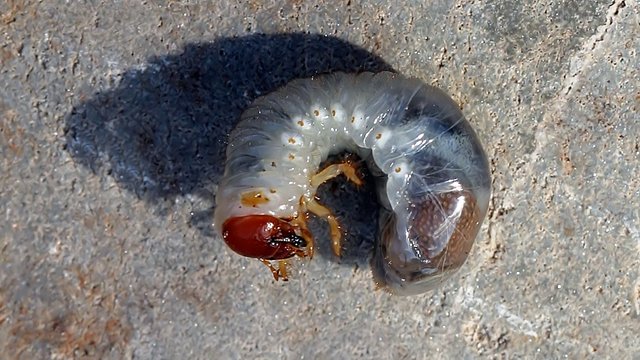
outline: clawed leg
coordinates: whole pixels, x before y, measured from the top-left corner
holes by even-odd
[[[282,277],[284,281],[288,281],[287,273],[285,268],[284,274],[281,274],[282,266],[283,268],[282,264],[279,265],[280,269],[276,269],[271,263],[269,260],[263,259],[259,259],[263,264],[267,266],[272,273],[275,280],[277,281]]]
[[[281,279],[284,281],[288,281],[287,262],[286,260],[278,260],[278,267],[277,269],[273,266],[269,260],[263,259],[259,259],[263,264],[267,266],[272,273],[275,280],[277,281]]]
[[[284,281],[288,281],[288,273],[287,269],[288,263],[286,260],[278,260],[278,268],[274,267],[270,261],[262,258],[258,260],[260,260],[264,265],[268,267],[272,274],[275,280],[277,281],[281,279]],[[301,257],[310,256],[302,250],[296,248],[295,255]]]
[[[312,187],[317,188],[323,183],[336,177],[342,174],[346,176],[348,180],[359,186],[362,185],[362,181],[358,175],[357,176],[356,168],[353,164],[349,162],[334,164],[328,166],[318,173],[311,177],[311,183]]]
[[[279,272],[283,280],[284,281],[288,281],[287,264],[288,263],[284,260],[279,260],[278,262],[279,268]]]
[[[341,244],[342,232],[341,227],[334,214],[327,208],[318,202],[314,199],[306,204],[309,211],[322,218],[326,219],[330,227],[332,249],[335,255],[339,257],[341,256]]]

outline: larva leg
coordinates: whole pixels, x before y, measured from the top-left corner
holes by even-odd
[[[348,180],[359,186],[363,183],[357,173],[356,166],[350,161],[346,161],[342,163],[329,165],[321,171],[311,177],[310,183],[312,187],[317,189],[320,185],[342,174],[346,176]],[[342,236],[341,227],[334,214],[327,208],[321,204],[315,199],[304,204],[307,210],[324,219],[329,223],[332,243],[332,250],[337,257],[341,256],[341,240]]]
[[[309,211],[322,218],[325,218],[329,224],[330,228],[332,244],[332,250],[336,256],[341,256],[341,240],[342,236],[341,227],[335,216],[330,210],[321,204],[314,199],[306,204],[308,211]]]
[[[277,281],[280,279],[281,275],[282,264],[280,264],[280,270],[275,268],[271,263],[269,260],[263,259],[259,259],[263,264],[267,266],[272,273],[275,280]],[[288,279],[286,275],[286,269],[283,276],[282,274],[283,281],[287,281]]]
[[[362,181],[356,172],[356,167],[348,161],[344,163],[334,164],[330,165],[318,173],[311,177],[311,183],[312,187],[316,188],[320,186],[321,184],[338,176],[344,174],[349,180],[357,185],[362,185]]]
[[[284,281],[288,281],[288,275],[286,267],[287,267],[287,262],[284,260],[280,260],[278,261],[279,267],[279,273],[283,280]]]

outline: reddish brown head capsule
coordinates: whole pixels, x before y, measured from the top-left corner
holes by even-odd
[[[296,234],[293,226],[286,222],[278,218],[268,215],[249,215],[240,217],[232,217],[225,221],[223,225],[223,238],[227,245],[238,254],[248,257],[270,260],[278,260],[290,258],[297,254],[301,254],[303,248],[307,246],[306,240]]]

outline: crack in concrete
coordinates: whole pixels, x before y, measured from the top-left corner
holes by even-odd
[[[626,1],[628,1],[634,4],[634,0],[614,0],[607,10],[605,24],[598,27],[594,35],[591,36],[577,52],[575,56],[571,57],[569,76],[566,78],[564,88],[564,95],[568,95],[574,87],[574,86],[581,78],[580,76],[585,68],[589,65],[593,63],[593,56],[591,56],[591,52],[602,47],[607,33],[611,34],[608,30],[614,26],[622,8],[627,6]]]

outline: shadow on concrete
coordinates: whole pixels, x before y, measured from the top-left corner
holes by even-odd
[[[97,93],[90,99],[76,106],[66,119],[66,148],[76,162],[99,174],[105,173],[113,177],[120,186],[147,201],[169,200],[186,195],[210,196],[210,190],[223,174],[227,135],[239,119],[241,113],[255,98],[268,93],[294,79],[338,71],[351,72],[393,70],[380,57],[335,37],[295,33],[272,35],[253,35],[231,38],[222,38],[211,43],[189,44],[181,54],[152,57],[143,69],[131,69],[124,74],[120,83],[113,89]],[[349,236],[356,244],[347,248],[358,249],[373,239],[363,239],[369,228],[375,233],[377,216],[371,224],[372,211],[361,211],[358,206],[370,207],[370,195],[349,212],[348,216],[355,227],[363,230],[360,235]],[[202,225],[210,223],[212,209],[193,215],[193,224],[202,230],[204,236],[212,236],[211,227]],[[339,183],[331,189],[322,189],[329,198],[332,192],[340,198],[348,185]],[[351,256],[347,250],[343,261],[349,263],[363,256],[360,250]],[[327,248],[320,246],[320,255],[328,255]],[[372,189],[359,189],[366,192]]]

